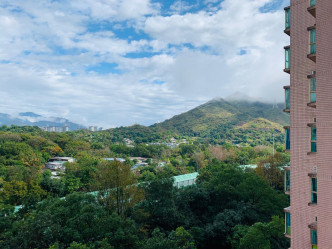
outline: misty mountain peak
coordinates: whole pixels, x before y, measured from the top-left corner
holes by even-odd
[[[23,113],[19,113],[19,116],[24,117],[36,117],[34,118],[38,117],[41,117],[41,115],[36,114],[32,112],[25,112]]]

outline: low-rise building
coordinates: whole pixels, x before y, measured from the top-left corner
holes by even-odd
[[[118,161],[122,163],[126,161],[124,158],[103,158],[104,160],[109,161],[114,161],[114,160]]]
[[[45,164],[45,168],[50,170],[52,171],[56,171],[60,170],[61,171],[65,171],[65,165],[63,165],[67,162],[75,162],[75,159],[71,157],[53,157],[48,161],[49,162]]]
[[[175,176],[173,177],[174,181],[173,186],[178,188],[185,187],[192,185],[194,185],[199,174],[200,173],[197,172],[193,173],[187,174]]]

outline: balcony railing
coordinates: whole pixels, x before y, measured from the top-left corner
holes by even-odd
[[[310,30],[310,54],[316,54],[316,29],[312,29],[314,30]]]
[[[285,234],[290,236],[291,234],[291,214],[287,212],[285,213],[286,219],[285,223],[286,221],[285,228],[286,226],[285,230]]]
[[[316,204],[317,204],[317,178],[311,178],[311,203]]]
[[[285,170],[285,192],[289,192],[290,190],[290,170]]]
[[[311,239],[312,249],[317,249],[317,230],[311,230]]]
[[[285,129],[285,150],[288,151],[290,150],[290,127],[284,127]]]
[[[290,87],[284,87],[285,91],[285,107],[284,111],[287,112],[291,111],[290,110]]]
[[[285,52],[285,67],[284,71],[288,73],[290,73],[290,57],[291,59],[290,50],[290,46],[286,46],[285,48],[284,46]]]
[[[311,78],[310,81],[310,103],[316,103],[316,78]]]
[[[307,105],[311,107],[316,108],[316,72],[314,71],[312,71],[312,74],[308,75],[307,76],[308,80],[309,78],[310,86],[309,99],[309,103]]]
[[[285,10],[285,28],[284,32],[289,35],[290,35],[290,7],[286,7]]]
[[[308,53],[307,57],[313,61],[316,62],[316,26],[314,25],[315,26],[308,27],[307,30],[309,31],[310,35],[309,49],[309,53]]]
[[[310,7],[312,7],[316,5],[316,0],[310,0]]]
[[[317,132],[316,127],[311,127],[311,152],[317,152],[317,141],[316,143],[317,139],[316,132],[316,130]]]
[[[315,18],[316,16],[316,0],[308,0],[310,1],[309,4],[310,5],[307,9],[309,13],[313,15]]]

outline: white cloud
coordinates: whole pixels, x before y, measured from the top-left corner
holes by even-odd
[[[283,62],[283,46],[288,43],[287,36],[282,33],[284,22],[284,11],[277,11],[270,13],[262,13],[258,10],[271,1],[267,0],[225,0],[221,5],[220,10],[212,14],[202,11],[198,13],[181,15],[148,17],[145,24],[144,30],[157,40],[162,40],[177,45],[187,43],[192,44],[198,48],[194,51],[183,50],[178,52],[174,57],[174,63],[167,73],[170,88],[192,97],[199,94],[211,97],[217,95],[226,96],[240,90],[250,94],[255,97],[264,97],[271,100],[282,100],[282,94],[281,86],[287,83],[287,75],[282,72]],[[206,46],[211,49],[205,51],[200,49]],[[241,51],[246,54],[240,56]]]
[[[182,13],[190,10],[195,7],[197,7],[197,3],[196,5],[191,5],[187,2],[183,0],[177,0],[179,1],[175,1],[170,7],[170,9],[173,13]]]
[[[218,1],[210,0],[205,2],[217,6],[212,13],[209,8],[193,13],[184,12],[166,16],[161,15],[160,4],[153,3],[149,0],[66,0],[59,1],[3,0],[0,4],[0,27],[2,34],[0,39],[0,105],[4,112],[15,113],[26,111],[33,111],[44,115],[59,116],[88,125],[96,124],[105,127],[124,125],[130,125],[135,123],[148,124],[163,120],[215,97],[225,97],[237,91],[242,91],[254,97],[265,97],[271,100],[282,100],[282,85],[287,84],[288,78],[282,71],[283,63],[283,46],[288,43],[287,37],[283,35],[284,15],[282,11],[262,13],[258,9],[274,0],[226,0],[217,5]],[[103,62],[114,63],[122,73],[110,73],[87,72],[86,68]],[[144,34],[143,38],[134,39],[136,34],[132,34],[131,38],[117,36],[117,31],[124,30],[129,27],[138,33]],[[111,25],[108,30],[89,30],[90,25],[97,24]],[[138,58],[127,57],[128,53],[136,53]],[[173,12],[178,4],[174,1]]]
[[[119,20],[136,19],[146,15],[154,14],[158,12],[159,4],[153,4],[148,0],[87,0],[73,0],[70,2],[73,8],[79,10],[88,15],[91,15],[92,18],[101,19],[103,20],[108,19]]]

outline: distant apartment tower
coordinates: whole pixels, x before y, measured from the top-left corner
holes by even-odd
[[[92,132],[97,131],[98,131],[98,127],[96,126],[89,126],[89,131],[94,131]]]
[[[43,131],[52,132],[66,132],[70,130],[69,127],[70,126],[65,125],[67,126],[60,126],[62,127],[54,126],[40,127]]]
[[[291,0],[290,6],[285,8],[286,23],[285,33],[290,36],[290,46],[285,46],[285,72],[290,74],[290,85],[285,87],[285,112],[290,112],[290,126],[286,128],[286,151],[290,151],[290,167],[285,168],[285,190],[290,196],[290,207],[285,208],[285,235],[291,239],[291,249],[304,249],[311,248],[332,249],[332,0]]]

